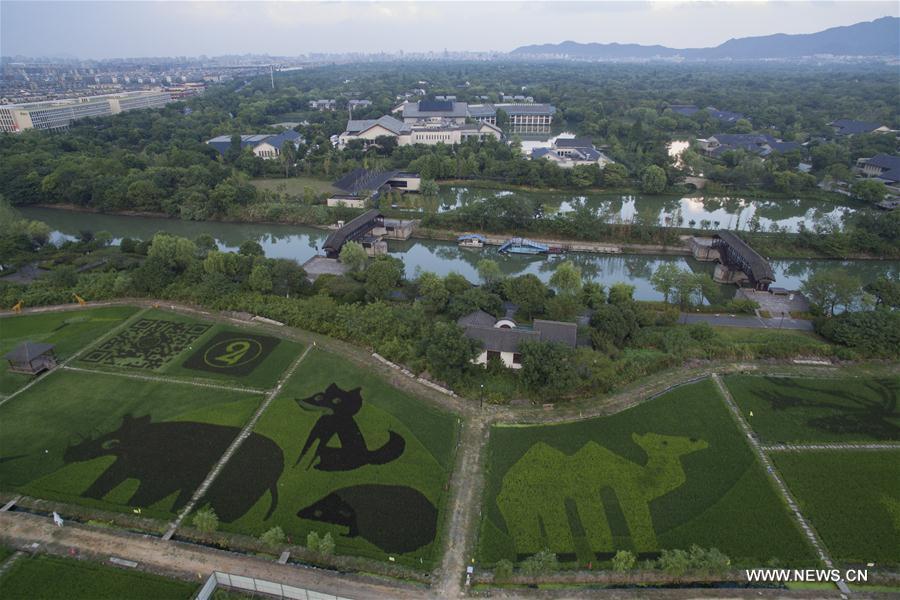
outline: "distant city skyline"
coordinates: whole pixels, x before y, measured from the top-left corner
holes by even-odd
[[[783,33],[809,33],[886,16],[900,16],[900,2],[780,2],[760,0],[724,2],[693,1],[547,2],[164,2],[28,1],[4,0],[0,5],[0,56],[61,57],[89,59],[246,54],[289,56],[318,53],[509,51],[519,46],[572,40],[582,42],[657,44],[675,48],[710,47],[734,38]]]

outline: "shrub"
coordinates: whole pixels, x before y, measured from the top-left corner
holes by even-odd
[[[277,547],[284,543],[286,538],[284,531],[280,526],[275,526],[264,532],[260,537],[260,541],[267,546],[271,548]]]
[[[219,520],[214,510],[210,506],[197,511],[193,519],[193,525],[203,533],[210,533],[216,531],[219,525]]]
[[[559,570],[559,564],[557,556],[548,549],[545,549],[525,559],[521,564],[521,569],[524,574],[529,575],[534,575],[547,573]]]
[[[493,578],[495,582],[504,582],[510,580],[513,574],[513,566],[512,562],[506,559],[502,559],[496,563],[494,570],[494,574]]]
[[[309,550],[316,552],[320,551],[320,546],[321,542],[318,533],[312,530],[307,536],[307,543],[306,545]]]
[[[320,540],[318,549],[321,554],[328,556],[334,553],[335,544],[332,537],[330,533],[326,533],[322,539]]]
[[[630,570],[634,568],[636,564],[636,557],[629,551],[625,550],[621,550],[616,553],[612,560],[613,571],[622,572]]]

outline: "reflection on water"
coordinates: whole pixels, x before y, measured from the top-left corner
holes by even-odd
[[[512,195],[532,199],[541,204],[545,215],[563,214],[583,210],[607,223],[616,224],[637,223],[711,230],[719,228],[772,231],[775,226],[781,231],[796,232],[801,226],[811,230],[817,227],[842,229],[844,218],[857,210],[857,205],[799,199],[751,200],[736,197],[660,196],[585,194],[567,192],[528,192],[450,186],[441,188],[435,210],[411,195],[408,208],[428,212],[445,212],[500,197]]]
[[[429,240],[409,240],[404,242],[389,242],[390,254],[404,260],[407,276],[412,276],[418,271],[431,271],[443,276],[453,272],[460,273],[472,282],[477,281],[477,262],[483,258],[491,258],[497,261],[504,273],[511,276],[532,273],[547,283],[558,262],[569,259],[582,269],[583,276],[607,286],[619,282],[635,285],[635,298],[642,300],[662,300],[662,295],[652,289],[649,278],[659,265],[666,263],[711,273],[713,263],[699,263],[688,257],[641,255],[608,255],[577,253],[551,258],[500,255],[493,246],[480,250],[459,248],[454,243]],[[73,239],[82,230],[109,231],[118,240],[122,238],[148,239],[160,231],[193,239],[204,234],[211,235],[222,250],[236,250],[244,241],[255,240],[262,245],[268,257],[294,259],[302,263],[316,254],[327,235],[326,231],[302,226],[243,224],[187,221],[167,219],[102,215],[48,209],[26,208],[21,210],[24,216],[43,221],[51,227],[54,241]],[[864,261],[784,260],[772,262],[778,285],[794,289],[815,270],[844,267],[867,283],[882,274],[900,275],[900,261]],[[723,288],[723,293],[730,294],[734,287]]]

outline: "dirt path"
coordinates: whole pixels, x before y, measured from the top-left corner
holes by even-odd
[[[468,419],[460,437],[456,465],[451,483],[451,499],[448,504],[449,524],[447,528],[446,541],[439,576],[431,592],[431,596],[437,598],[457,598],[465,595],[462,581],[465,576],[466,566],[470,564],[480,514],[481,496],[484,485],[484,471],[480,464],[484,456],[490,428],[485,418],[479,416]]]
[[[105,561],[112,556],[138,562],[142,569],[176,575],[200,584],[214,570],[263,579],[354,599],[395,599],[400,600],[425,597],[425,589],[395,582],[386,583],[360,576],[292,565],[280,565],[275,561],[124,532],[84,527],[79,524],[68,524],[61,528],[55,527],[50,519],[25,513],[5,512],[0,514],[0,541],[18,548],[35,542],[63,554],[70,548]]]

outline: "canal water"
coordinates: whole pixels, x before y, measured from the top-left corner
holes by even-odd
[[[477,281],[476,262],[485,257],[495,259],[506,274],[513,276],[532,272],[546,283],[561,260],[571,260],[582,269],[584,277],[608,286],[618,282],[624,282],[635,286],[635,297],[640,300],[659,300],[663,297],[652,289],[649,279],[656,268],[663,263],[673,263],[680,267],[712,273],[712,264],[699,262],[684,256],[631,254],[609,255],[582,253],[570,253],[564,257],[552,258],[499,255],[495,247],[480,249],[461,249],[451,242],[412,239],[404,242],[389,241],[390,254],[404,261],[407,276],[414,276],[417,271],[431,271],[443,276],[455,271],[471,281]],[[51,227],[53,241],[72,239],[81,231],[109,231],[117,240],[122,238],[147,239],[161,231],[193,239],[203,234],[211,235],[222,250],[236,250],[244,241],[253,240],[261,244],[268,257],[293,259],[302,263],[316,254],[327,236],[327,231],[303,226],[269,225],[185,221],[173,219],[104,215],[38,208],[23,208],[19,211],[28,218],[43,221]],[[900,261],[845,261],[792,259],[773,261],[778,286],[795,289],[811,274],[819,270],[845,268],[866,283],[885,273],[900,277]],[[722,286],[723,295],[727,297],[733,293],[733,286]]]
[[[796,232],[801,228],[832,227],[841,229],[847,216],[865,208],[853,201],[825,203],[819,200],[787,199],[770,200],[733,197],[614,195],[604,194],[582,194],[575,192],[529,192],[460,186],[443,186],[436,198],[425,198],[415,195],[407,195],[396,207],[422,212],[445,212],[506,196],[531,199],[540,204],[546,216],[586,209],[594,216],[610,224],[636,223],[699,229],[715,229],[750,230],[757,221],[759,230],[772,231],[776,226],[780,231]]]

